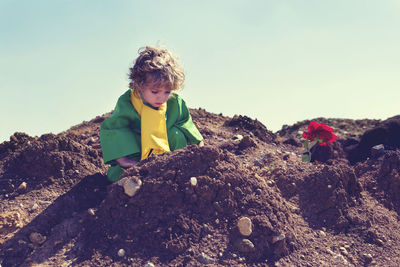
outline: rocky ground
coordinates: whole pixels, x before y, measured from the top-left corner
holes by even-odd
[[[110,185],[105,176],[106,168],[102,161],[98,136],[100,124],[110,113],[78,125],[63,133],[31,137],[23,133],[15,133],[8,142],[0,143],[0,266],[7,266],[280,266],[400,266],[400,149],[399,116],[383,121],[315,118],[333,128],[339,139],[330,147],[330,158],[307,163],[301,162],[302,146],[301,132],[307,128],[308,120],[284,127],[276,133],[270,131],[261,123],[244,116],[226,117],[201,110],[191,110],[194,121],[205,138],[205,147],[191,146],[171,153],[153,156],[127,171],[119,182]]]

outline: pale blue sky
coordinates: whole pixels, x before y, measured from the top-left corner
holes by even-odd
[[[186,85],[181,94],[191,108],[201,107],[211,112],[232,116],[237,113],[261,120],[271,131],[279,130],[283,124],[292,124],[298,121],[318,117],[385,119],[399,114],[400,84],[400,0],[334,0],[330,1],[312,0],[275,1],[227,0],[211,1],[57,0],[0,0],[0,67],[1,115],[0,142],[7,140],[17,130],[33,136],[50,132],[57,133],[79,123],[112,110],[119,95],[128,88],[127,72],[139,48],[147,44],[162,44],[179,55],[186,71]]]

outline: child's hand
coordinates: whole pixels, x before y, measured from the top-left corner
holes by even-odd
[[[137,163],[137,162],[126,157],[124,157],[116,159],[117,162],[121,167],[128,168],[135,166]]]
[[[198,145],[199,147],[203,147],[204,145],[204,141],[203,140],[199,142]]]

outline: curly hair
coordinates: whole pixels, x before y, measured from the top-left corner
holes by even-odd
[[[177,57],[168,50],[164,48],[160,48],[149,46],[138,49],[139,56],[134,62],[133,68],[130,68],[129,78],[130,80],[129,87],[135,90],[139,90],[145,83],[155,83],[159,85],[167,86],[172,91],[183,88],[185,77],[184,70],[179,64]]]

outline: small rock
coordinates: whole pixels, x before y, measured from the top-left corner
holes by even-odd
[[[273,236],[272,239],[272,243],[275,243],[279,241],[284,240],[286,236],[284,235],[286,234],[278,234],[280,235]]]
[[[197,178],[196,177],[191,177],[190,180],[191,187],[192,186],[194,187],[197,186]]]
[[[253,243],[248,239],[238,239],[240,240],[236,241],[235,246],[240,252],[245,253],[249,253],[254,251],[255,249],[255,247]]]
[[[22,182],[18,187],[17,189],[20,191],[25,191],[27,187],[27,183],[26,182]]]
[[[155,266],[152,262],[148,262],[143,266],[146,267],[155,267]]]
[[[252,222],[250,218],[246,217],[241,217],[238,221],[237,225],[239,229],[240,234],[244,236],[250,236],[252,232]]]
[[[380,145],[376,145],[371,148],[371,155],[372,157],[376,157],[382,155],[385,149],[384,145],[382,144],[378,144]]]
[[[364,252],[363,256],[367,262],[371,262],[373,258],[373,256],[372,255],[368,253],[369,254],[365,253]]]
[[[119,257],[124,257],[126,253],[124,249],[119,249],[117,254],[118,254]]]
[[[132,179],[129,179],[125,181],[123,185],[124,191],[124,193],[131,197],[133,197],[140,188],[142,184],[142,181],[139,179],[136,180],[136,181]]]
[[[30,234],[29,238],[31,242],[37,244],[41,244],[45,242],[46,238],[46,237],[40,234],[41,233],[34,232]]]
[[[95,215],[95,211],[91,208],[88,209],[88,215],[89,213],[92,217],[93,216]]]
[[[10,135],[10,141],[16,142],[17,144],[18,141],[17,136],[16,138],[13,134],[11,137]]]
[[[378,244],[379,246],[383,246],[384,245],[384,241],[381,239],[377,238],[375,241],[377,245]]]
[[[32,212],[38,209],[39,207],[36,203],[35,204],[34,203],[30,209],[30,212]]]
[[[243,139],[243,136],[239,134],[237,135],[235,135],[233,139],[235,141],[239,141]]]
[[[21,245],[25,245],[27,242],[23,240],[18,240],[18,244]]]
[[[210,257],[204,253],[200,253],[202,254],[198,257],[198,261],[201,263],[206,264],[210,264],[214,263],[214,260]]]
[[[321,230],[318,232],[319,236],[320,237],[326,237],[326,233],[323,231]]]

